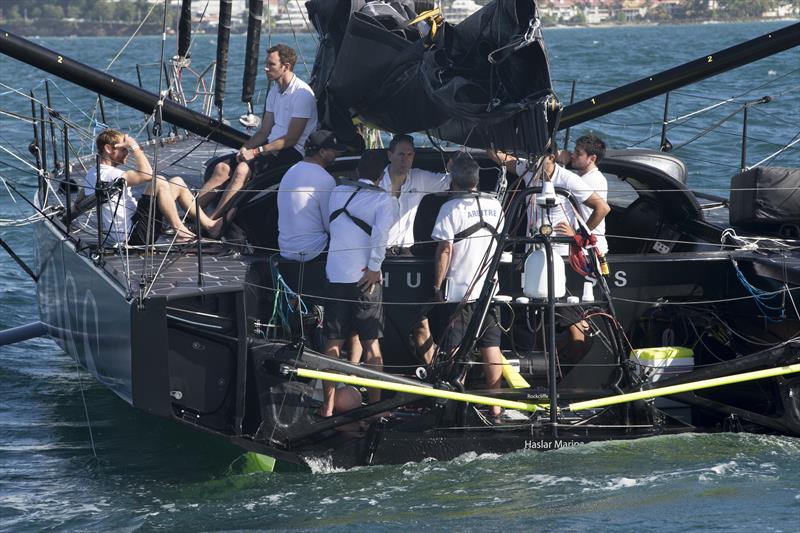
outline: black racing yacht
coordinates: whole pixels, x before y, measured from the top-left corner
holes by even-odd
[[[433,271],[432,226],[448,193],[427,194],[416,217],[413,255],[387,257],[383,265],[385,326],[382,370],[325,356],[320,338],[325,302],[325,258],[297,264],[277,254],[277,187],[286,168],[272,168],[256,176],[232,203],[241,235],[177,246],[169,235],[144,247],[111,246],[99,228],[97,202],[76,202],[75,183],[96,158],[75,153],[71,141],[80,129],[50,106],[31,98],[33,137],[30,149],[39,187],[30,203],[35,212],[35,265],[27,265],[3,241],[4,247],[36,282],[41,321],[2,332],[2,344],[42,335],[52,338],[102,384],[136,408],[227,440],[245,450],[300,464],[322,459],[337,467],[453,458],[463,453],[553,449],[601,440],[630,439],[686,432],[742,431],[800,436],[800,318],[796,302],[800,280],[800,170],[760,166],[733,176],[730,199],[692,191],[687,185],[687,166],[670,152],[639,149],[610,150],[600,166],[609,183],[608,256],[602,258],[594,248],[529,225],[526,206],[547,195],[540,187],[528,187],[484,156],[486,148],[498,148],[535,162],[554,150],[561,130],[800,44],[800,25],[796,24],[576,103],[564,105],[553,91],[537,7],[533,0],[494,0],[456,26],[437,10],[414,1],[312,0],[305,5],[320,39],[312,77],[321,123],[355,148],[327,169],[335,176],[354,179],[359,152],[376,137],[366,132],[419,133],[430,138],[434,147],[417,149],[415,167],[441,171],[450,149],[467,152],[481,163],[480,193],[496,197],[505,209],[505,230],[496,236],[497,252],[484,265],[490,281],[482,288],[465,340],[454,354],[438,353],[430,365],[421,360],[411,338],[414,325],[430,308]],[[218,118],[190,109],[178,85],[187,61],[188,36],[182,34],[178,54],[164,70],[170,90],[148,91],[0,29],[0,52],[146,114],[155,127],[143,147],[160,174],[183,176],[193,188],[223,154],[239,148],[248,134],[221,121],[228,39],[221,21],[216,79]],[[503,389],[484,389],[474,341],[487,313],[495,313],[503,330]],[[316,416],[325,381],[383,390],[381,400],[321,419]],[[576,309],[589,325],[588,349],[582,360],[569,362],[560,356],[554,314],[566,306]],[[552,245],[568,242],[583,266],[561,272]],[[258,17],[248,32],[249,96],[258,62]],[[250,1],[251,16],[260,14],[264,2]],[[487,414],[493,404],[506,409],[500,418]],[[534,248],[544,250],[544,262],[531,261]],[[553,192],[574,203],[568,191]]]

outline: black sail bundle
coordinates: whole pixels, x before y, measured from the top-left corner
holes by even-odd
[[[429,19],[411,24],[416,15],[414,2],[364,2],[360,0],[311,0],[307,4],[311,19],[322,39],[312,83],[319,100],[320,116],[325,126],[334,130],[343,138],[353,138],[355,134],[352,118],[356,118],[377,128],[397,133],[427,131],[440,138],[474,147],[489,146],[540,154],[555,126],[555,115],[547,111],[546,103],[553,97],[548,64],[535,3],[530,0],[492,1],[456,26],[445,22],[433,30]]]

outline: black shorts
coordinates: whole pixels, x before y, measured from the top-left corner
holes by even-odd
[[[156,242],[162,233],[163,227],[163,219],[157,205],[153,206],[154,218],[155,224],[149,224],[150,220],[150,210],[153,198],[150,194],[143,194],[138,202],[137,208],[132,218],[132,226],[128,240],[128,244],[132,246],[139,246],[144,245],[147,241],[148,225],[152,235],[152,242]]]
[[[257,176],[269,168],[274,168],[293,165],[303,160],[303,156],[298,151],[293,148],[285,148],[279,152],[275,152],[265,155],[259,155],[248,161],[247,163],[253,173],[253,176]],[[239,163],[239,152],[234,152],[221,162],[227,163],[232,172]]]
[[[328,282],[325,296],[332,299],[325,299],[324,329],[326,339],[342,340],[350,337],[354,332],[358,334],[361,340],[368,340],[379,339],[383,337],[384,317],[382,299],[382,285],[377,284],[371,294],[362,292],[356,283],[334,283]]]
[[[438,338],[440,347],[449,350],[459,346],[463,339],[474,312],[476,303],[472,302],[465,305],[457,311],[458,304],[449,304],[437,306],[433,312],[437,315],[436,323],[438,332],[434,334],[434,338]],[[499,347],[501,342],[501,333],[494,310],[490,307],[483,322],[476,345],[480,348]]]

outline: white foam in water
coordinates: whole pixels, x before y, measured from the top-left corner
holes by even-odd
[[[641,482],[631,478],[622,477],[620,478],[616,478],[611,480],[604,490],[617,490],[625,488],[633,487],[641,483]]]
[[[305,462],[313,474],[327,474],[344,472],[346,469],[333,467],[332,463],[332,459],[329,455],[325,457],[304,457]]]

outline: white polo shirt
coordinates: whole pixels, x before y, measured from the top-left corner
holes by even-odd
[[[401,188],[399,198],[392,195],[392,184],[390,175],[387,167],[381,180],[379,186],[389,192],[394,206],[396,219],[390,232],[389,241],[389,246],[398,246],[409,247],[414,244],[414,222],[417,210],[425,194],[449,190],[451,179],[449,174],[432,172],[415,168],[411,168]]]
[[[471,302],[477,300],[486,281],[485,266],[495,252],[497,241],[487,228],[481,228],[470,236],[454,243],[448,271],[446,276],[445,301],[460,302],[469,291],[466,301]],[[432,233],[432,239],[439,241],[453,241],[456,234],[469,228],[481,220],[481,215],[484,221],[500,232],[505,224],[501,205],[495,198],[480,197],[456,198],[445,203],[440,211]]]
[[[391,203],[390,197],[384,190],[359,189],[347,206],[347,210],[352,216],[362,220],[373,228],[370,236],[343,212],[330,222],[330,244],[326,267],[326,276],[331,283],[354,283],[360,280],[366,268],[373,271],[380,271],[385,254],[389,232],[393,222]],[[330,196],[329,212],[333,213],[338,209],[342,208],[357,188],[352,185],[339,185]],[[370,180],[358,180],[361,184],[372,185]]]
[[[581,205],[590,197],[593,191],[581,177],[559,165],[555,165],[555,169],[551,181],[555,187],[559,187],[567,190],[574,196],[577,203]],[[560,221],[567,221],[573,228],[577,227],[577,219],[571,203],[562,196],[556,194],[556,205],[549,210],[549,222],[554,228]],[[547,211],[536,204],[536,195],[531,195],[529,199],[528,212],[529,226],[536,232],[545,219]],[[523,176],[528,186],[539,186],[541,182],[533,179],[533,172],[529,169],[527,161],[518,160],[516,169],[518,175]],[[553,246],[554,252],[564,256],[569,256],[569,245],[561,243]]]
[[[132,225],[132,218],[137,208],[137,201],[132,194],[130,188],[125,186],[121,192],[112,196],[102,204],[101,214],[103,226],[103,233],[108,235],[109,241],[117,243],[127,242]],[[100,164],[100,180],[105,183],[111,183],[122,177],[125,171],[117,167]],[[84,179],[85,193],[87,197],[94,195],[96,186],[96,165],[92,165]]]
[[[581,178],[591,190],[600,196],[603,200],[607,202],[608,194],[608,187],[607,180],[600,170],[596,168],[581,176]],[[591,232],[596,235],[598,249],[604,254],[608,254],[608,245],[605,236],[606,226],[605,217]],[[582,217],[586,220],[590,217],[593,210],[584,204],[580,204],[580,209]]]
[[[304,262],[316,258],[325,248],[328,241],[329,213],[328,209],[330,194],[336,185],[333,177],[321,166],[317,164],[301,161],[292,166],[285,174],[279,185],[277,204],[278,208],[278,241],[281,257]]]
[[[273,126],[268,137],[268,142],[271,143],[287,134],[289,125],[292,118],[303,118],[308,119],[302,133],[294,147],[301,155],[305,155],[304,144],[309,135],[317,129],[318,123],[318,117],[315,96],[309,85],[303,81],[295,74],[284,92],[281,92],[277,82],[269,91],[266,104],[266,111],[272,113],[274,118]]]

